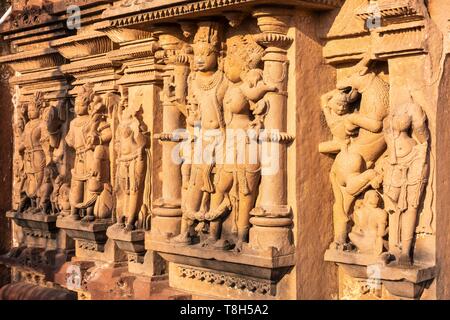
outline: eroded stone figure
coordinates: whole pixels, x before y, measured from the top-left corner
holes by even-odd
[[[142,116],[142,109],[141,105],[132,106],[128,105],[128,95],[122,97],[119,107],[118,117],[119,123],[116,133],[116,142],[115,146],[117,157],[116,179],[115,183],[116,207],[117,216],[118,216],[117,226],[128,231],[134,230],[143,201],[143,197],[145,174],[147,169],[146,150],[148,142],[147,129],[141,118]]]
[[[383,169],[384,173],[383,186],[386,209],[390,214],[389,225],[389,250],[396,258],[399,264],[408,265],[412,263],[412,247],[417,220],[418,209],[427,180],[429,166],[427,158],[429,134],[426,122],[427,118],[420,105],[411,102],[394,107],[384,121],[384,133],[387,145],[387,155],[385,159]]]
[[[33,97],[33,100],[28,104],[27,113],[28,120],[24,126],[19,143],[18,151],[22,158],[23,168],[25,174],[23,182],[23,190],[19,205],[19,213],[29,209],[36,213],[50,214],[52,211],[50,197],[53,189],[52,185],[55,174],[52,156],[53,149],[57,147],[59,143],[59,129],[61,124],[60,120],[55,113],[55,109],[48,106],[41,92],[37,92]]]
[[[92,84],[84,84],[75,100],[75,109],[76,117],[71,121],[69,131],[65,139],[68,146],[75,150],[75,155],[74,166],[72,170],[72,174],[70,194],[71,217],[78,220],[82,215],[84,221],[92,221],[96,218],[107,218],[111,216],[112,202],[111,187],[109,183],[109,151],[108,146],[112,136],[110,126],[105,116],[106,108],[100,98],[94,93]]]
[[[334,241],[331,246],[338,249],[345,249],[347,245],[349,216],[356,197],[369,188],[377,189],[381,186],[382,176],[374,168],[375,164],[386,149],[383,132],[383,121],[389,110],[389,101],[388,97],[389,87],[370,66],[371,61],[370,54],[368,54],[356,67],[357,72],[338,83],[337,89],[330,100],[350,102],[359,100],[359,108],[350,114],[346,115],[344,121],[345,133],[340,133],[342,138],[349,137],[344,148],[328,148],[321,149],[327,153],[338,153],[332,166],[330,177],[335,201],[333,207]]]
[[[368,190],[364,195],[364,200],[360,200],[356,201],[354,214],[353,215],[354,226],[349,234],[349,239],[356,247],[360,253],[378,256],[383,253],[384,245],[384,238],[387,233],[388,215],[386,211],[380,208],[381,196],[374,190]]]

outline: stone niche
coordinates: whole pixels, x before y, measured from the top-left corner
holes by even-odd
[[[441,105],[448,104],[446,34],[449,17],[443,17],[444,8],[432,0],[287,0],[276,3],[263,0],[132,1],[96,0],[14,2],[11,14],[0,27],[0,35],[9,45],[11,53],[0,57],[0,62],[15,72],[9,79],[13,105],[12,124],[8,124],[13,136],[11,208],[3,215],[13,223],[12,247],[0,260],[11,272],[11,282],[0,293],[0,298],[22,297],[27,288],[41,287],[42,296],[53,295],[61,299],[369,299],[432,299],[448,297],[448,275],[442,270],[450,261],[444,253],[449,222],[444,210],[450,203],[445,199],[446,147],[439,128],[446,122]]]

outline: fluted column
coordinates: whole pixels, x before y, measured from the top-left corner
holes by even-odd
[[[278,91],[269,93],[265,97],[268,107],[268,112],[264,120],[264,130],[260,136],[262,152],[262,174],[258,206],[252,212],[251,222],[253,226],[250,231],[250,247],[261,249],[275,248],[279,251],[291,251],[293,242],[290,228],[292,224],[292,214],[291,209],[287,202],[287,161],[286,153],[287,145],[293,138],[286,132],[287,98],[288,64],[287,51],[293,40],[287,36],[288,26],[290,18],[288,9],[277,7],[259,7],[253,11],[253,16],[257,18],[257,22],[262,33],[257,36],[257,42],[266,49],[263,57],[264,67],[264,80],[266,84],[276,87]]]

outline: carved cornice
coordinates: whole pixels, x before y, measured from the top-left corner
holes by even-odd
[[[156,42],[150,42],[146,40],[145,42],[134,45],[123,47],[118,50],[111,51],[105,56],[109,59],[115,61],[122,61],[143,58],[147,58],[153,56],[156,51],[160,48]]]
[[[418,17],[423,17],[424,13],[421,4],[423,4],[423,0],[380,0],[374,5],[365,5],[360,8],[357,12],[357,16],[363,19],[367,19],[377,14],[383,18],[404,17],[402,18],[415,16]]]
[[[373,39],[374,53],[380,58],[389,57],[397,55],[412,54],[420,54],[428,52],[427,45],[426,26],[424,21],[418,21],[414,22],[406,23],[399,26],[390,26],[381,28],[377,31],[377,35]]]
[[[365,3],[356,8],[350,8],[342,15],[357,17],[359,21],[364,21],[365,25],[365,31],[358,34],[345,34],[341,36],[333,35],[325,45],[323,53],[328,63],[343,63],[360,60],[369,45],[373,48],[374,54],[377,58],[384,59],[401,55],[422,54],[427,52],[427,29],[429,16],[426,13],[426,8],[423,0],[379,0],[371,4]]]
[[[12,30],[30,27],[40,24],[46,23],[56,19],[50,15],[52,3],[48,1],[44,1],[40,2],[34,1],[18,0],[20,1],[12,1],[12,12],[9,18],[0,28],[0,32],[12,31]]]
[[[245,4],[261,4],[266,2],[259,0],[209,0],[195,1],[187,3],[183,0],[175,0],[171,1],[171,5],[167,7],[167,2],[160,0],[149,1],[131,0],[123,0],[103,13],[103,17],[110,19],[110,26],[126,26],[138,24],[146,22],[157,22],[172,18],[177,18],[201,12],[205,12],[220,9],[228,9]],[[300,6],[319,9],[331,9],[339,7],[345,2],[342,0],[288,0],[282,4]]]
[[[50,45],[58,50],[62,55],[68,59],[76,59],[84,57],[106,53],[113,49],[113,44],[111,40],[104,34],[100,32],[93,31],[88,33],[87,33],[52,41]]]
[[[138,40],[144,39],[152,37],[152,32],[147,30],[128,28],[123,28],[111,27],[108,21],[103,21],[94,25],[96,30],[100,31],[106,34],[113,42],[117,43],[121,43]]]
[[[120,67],[121,63],[114,62],[102,56],[102,57],[95,58],[87,60],[79,60],[62,66],[61,69],[64,73],[74,74],[96,70],[108,69],[118,67]]]
[[[10,65],[15,71],[20,72],[25,72],[37,69],[49,68],[62,65],[66,62],[64,57],[61,56],[55,49],[51,48],[45,48],[41,49],[33,50],[8,55],[0,57],[0,63],[6,63]]]

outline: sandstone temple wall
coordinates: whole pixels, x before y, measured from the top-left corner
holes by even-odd
[[[0,117],[2,125],[0,163],[0,265],[10,278],[0,291],[0,299],[22,298],[91,299],[437,299],[450,298],[449,171],[449,48],[450,4],[437,0],[288,0],[276,2],[263,0],[64,0],[16,0],[0,26],[0,37],[5,48],[0,57]]]

